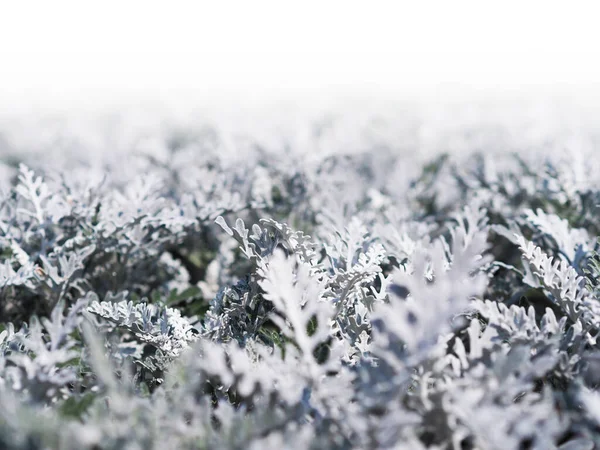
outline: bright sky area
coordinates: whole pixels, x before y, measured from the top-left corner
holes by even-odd
[[[268,1],[157,2],[145,1],[35,1],[1,2],[0,7],[0,102],[6,105],[48,103],[83,104],[137,97],[226,98],[266,99],[287,95],[388,92],[419,96],[461,89],[500,93],[517,89],[588,90],[600,82],[600,29],[594,3],[517,1],[513,2],[455,1],[434,2]]]

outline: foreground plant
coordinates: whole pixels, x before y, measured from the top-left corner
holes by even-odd
[[[210,132],[166,137],[163,150],[126,157],[135,169],[124,175],[117,161],[108,161],[108,172],[92,163],[43,175],[23,165],[11,169],[14,177],[0,197],[0,447],[10,449],[163,449],[167,448],[230,449],[336,448],[341,449],[592,449],[600,445],[600,349],[597,341],[600,324],[598,233],[600,222],[593,203],[600,195],[594,172],[574,174],[552,153],[541,163],[512,156],[442,155],[401,181],[387,166],[408,164],[404,158],[387,152],[314,157],[301,166],[258,150],[242,162],[223,152]]]

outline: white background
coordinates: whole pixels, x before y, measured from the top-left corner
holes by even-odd
[[[369,95],[373,93],[425,96],[441,93],[486,92],[502,95],[517,92],[575,92],[588,97],[600,79],[600,16],[591,3],[569,2],[493,2],[479,1],[411,2],[287,1],[202,2],[96,1],[16,1],[0,2],[0,101],[2,107],[49,104],[94,104],[98,102],[133,101],[138,98],[259,100],[283,97],[300,97],[350,93]]]

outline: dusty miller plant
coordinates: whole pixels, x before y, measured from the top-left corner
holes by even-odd
[[[547,151],[544,157],[478,152],[480,141],[471,142],[467,129],[453,137],[458,152],[444,154],[442,146],[421,161],[402,152],[403,142],[373,140],[368,133],[356,136],[355,147],[335,149],[331,122],[317,122],[302,141],[227,136],[217,127],[158,128],[148,148],[125,149],[85,159],[61,158],[62,149],[48,150],[48,158],[16,141],[0,152],[1,167],[7,176],[0,188],[0,445],[9,449],[377,449],[552,449],[589,450],[600,446],[600,343],[600,257],[598,253],[600,182],[595,167],[565,163],[559,151]],[[519,143],[504,142],[509,150]]]

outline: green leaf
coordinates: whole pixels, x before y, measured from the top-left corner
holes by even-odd
[[[168,306],[190,300],[197,297],[201,294],[201,290],[196,286],[191,286],[179,293],[177,290],[172,290],[169,295],[168,300],[167,298],[166,305]]]
[[[66,401],[63,402],[60,408],[60,411],[63,416],[75,418],[81,418],[82,416],[88,409],[94,401],[97,396],[93,393],[89,392],[79,397],[73,396],[69,397]]]

